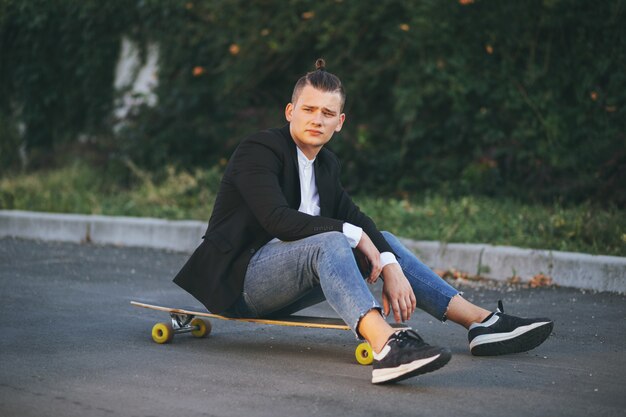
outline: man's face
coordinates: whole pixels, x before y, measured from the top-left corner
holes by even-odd
[[[341,110],[341,95],[337,92],[326,92],[318,90],[307,84],[301,91],[295,103],[289,103],[285,110],[286,119],[290,122],[290,134],[298,146],[309,159],[313,159],[325,144],[331,140],[333,134],[341,130],[345,117]]]

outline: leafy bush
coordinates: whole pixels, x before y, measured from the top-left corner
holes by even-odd
[[[17,127],[17,120],[25,126],[25,144],[33,161],[42,164],[49,163],[55,146],[76,141],[79,134],[96,135],[108,130],[107,125],[112,108],[114,68],[118,57],[121,33],[129,28],[132,23],[123,2],[118,0],[106,2],[92,1],[79,2],[67,1],[28,0],[22,1],[0,0],[0,110],[0,119]],[[16,146],[3,147],[3,154],[16,155]],[[7,137],[4,129],[0,129],[0,140],[4,143]]]
[[[391,0],[335,1],[322,2],[265,0],[260,2],[199,0],[183,2],[148,0],[133,2],[57,2],[0,0],[0,28],[3,63],[0,67],[0,112],[25,121],[27,147],[32,151],[72,139],[79,132],[95,132],[105,138],[111,136],[106,119],[110,112],[112,75],[122,33],[159,43],[161,56],[157,106],[139,108],[113,142],[116,151],[144,168],[155,169],[174,163],[184,167],[211,166],[225,161],[241,138],[257,129],[283,124],[282,112],[297,78],[310,69],[320,55],[327,60],[328,69],[341,77],[348,90],[347,125],[330,146],[344,159],[344,181],[354,191],[417,195],[429,189],[451,195],[472,193],[493,196],[513,196],[527,200],[610,201],[622,206],[626,201],[626,140],[624,130],[626,115],[626,40],[620,25],[625,19],[625,1],[535,0],[523,2],[501,2],[484,0],[399,2]]]

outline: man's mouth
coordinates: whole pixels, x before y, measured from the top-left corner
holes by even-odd
[[[309,134],[313,135],[318,136],[322,134],[322,132],[318,130],[314,130],[308,129],[310,130],[306,130]]]

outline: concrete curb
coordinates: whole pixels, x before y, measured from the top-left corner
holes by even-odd
[[[504,246],[494,246],[486,244],[444,244],[437,242],[402,239],[406,246],[416,253],[421,260],[432,268],[445,269],[452,267],[470,273],[497,280],[504,280],[515,275],[527,280],[540,273],[550,276],[555,284],[560,286],[602,291],[608,291],[626,294],[626,257],[601,256],[578,253],[527,249]]]
[[[482,244],[445,244],[438,242],[402,239],[405,244],[419,256],[421,260],[432,268],[447,269],[452,267],[467,272],[502,281],[514,275],[529,279],[540,272],[552,277],[554,283],[561,286],[626,294],[626,257],[599,256],[577,253],[526,249]],[[60,214],[22,211],[0,210],[0,237],[15,237],[44,240],[149,247],[190,253],[197,247],[206,228],[206,223],[197,221],[172,221],[159,219],[92,215]]]
[[[0,238],[8,236],[49,241],[58,241],[82,243],[108,244],[126,246],[138,246],[187,252],[191,252],[200,244],[202,235],[206,229],[206,224],[198,221],[173,221],[150,218],[124,217],[93,215],[63,214],[36,212],[0,210]]]

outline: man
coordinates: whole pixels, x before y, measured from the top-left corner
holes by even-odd
[[[236,317],[263,317],[288,314],[325,300],[353,330],[358,338],[366,339],[374,351],[372,383],[389,383],[439,369],[450,360],[450,349],[427,345],[417,333],[409,329],[395,331],[383,317],[393,312],[396,322],[408,321],[417,306],[442,321],[449,319],[469,329],[470,350],[473,355],[495,355],[527,351],[541,344],[551,333],[553,322],[548,319],[523,319],[503,314],[502,304],[492,313],[467,301],[453,288],[422,263],[390,233],[378,231],[373,221],[359,210],[340,184],[340,165],[337,157],[324,146],[343,126],[345,94],[340,79],[325,71],[325,61],[317,60],[316,70],[305,75],[297,83],[285,112],[288,124],[282,128],[258,132],[241,142],[227,165],[203,241],[176,277],[175,282],[202,302],[210,311]],[[374,297],[366,284],[375,282],[380,276],[383,280],[382,307]],[[365,281],[353,253],[368,266]]]

